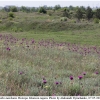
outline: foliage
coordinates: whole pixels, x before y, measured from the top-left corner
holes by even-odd
[[[44,13],[44,14],[48,12],[42,7],[40,7],[39,12],[40,13]]]
[[[100,21],[98,18],[95,18],[94,21],[94,23],[99,23]]]
[[[93,16],[93,12],[91,8],[89,7],[87,7],[86,12],[86,17],[89,21]]]
[[[55,5],[54,9],[57,10],[61,8],[61,6],[59,5]]]
[[[29,13],[34,12],[47,13],[47,11],[50,16],[53,15],[57,15],[61,17],[67,17],[71,19],[71,18],[75,18],[75,17],[79,20],[82,18],[88,19],[89,20],[94,17],[100,19],[100,8],[96,8],[95,10],[88,6],[86,9],[84,6],[79,6],[81,7],[78,6],[74,7],[70,5],[69,7],[61,7],[60,5],[56,5],[53,7],[49,7],[45,5],[42,7],[36,7],[38,8],[34,7],[28,7],[24,6],[20,7],[12,6],[6,6],[2,9],[7,12],[13,11],[11,12],[17,12],[21,11]],[[53,14],[48,11],[55,12]]]
[[[13,12],[17,12],[18,11],[17,7],[13,6],[11,8],[10,6],[10,11]]]
[[[100,8],[98,10],[97,8],[95,15],[96,13],[96,18],[100,19]]]
[[[84,13],[86,12],[86,8],[84,6],[80,6],[81,11]]]
[[[83,15],[83,13],[79,7],[76,12],[76,17],[78,20],[82,19]]]
[[[8,15],[8,17],[14,18],[15,17],[13,12],[9,12]]]
[[[69,17],[69,10],[66,8],[64,8],[63,11],[63,17]]]
[[[29,7],[22,6],[20,9],[20,11],[27,12],[27,13],[32,11],[31,10]],[[32,7],[32,9],[33,9],[33,8]]]

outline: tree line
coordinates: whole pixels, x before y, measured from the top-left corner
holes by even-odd
[[[88,6],[88,7],[81,6],[79,7],[80,6],[75,7],[71,6],[67,7],[61,7],[60,5],[56,5],[53,7],[48,7],[45,5],[41,7],[27,7],[23,6],[21,7],[11,6],[7,6],[3,7],[2,11],[11,12],[16,12],[20,11],[29,13],[36,12],[42,13],[46,14],[49,10],[50,11],[56,12],[54,11],[62,12],[63,13],[63,17],[68,17],[69,18],[74,17],[78,19],[80,22],[80,19],[85,19],[90,20],[91,18],[95,18],[100,19],[100,8],[96,8],[94,9]],[[49,13],[51,16],[52,14],[51,12],[51,14]]]

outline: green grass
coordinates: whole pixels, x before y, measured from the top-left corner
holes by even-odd
[[[67,42],[80,44],[84,45],[82,44],[87,45],[98,45],[98,46],[100,45],[100,41],[99,37],[100,37],[99,33],[100,29],[97,29],[93,30],[84,30],[86,31],[82,30],[78,30],[70,31],[72,30],[64,31],[54,32],[48,31],[50,32],[46,31],[41,31],[35,30],[27,32],[11,33],[14,35],[19,38],[23,38],[24,37],[29,38],[27,39],[33,38],[37,40],[44,39],[50,39],[54,38],[55,41],[62,42]]]

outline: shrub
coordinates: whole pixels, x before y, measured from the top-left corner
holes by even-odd
[[[67,17],[61,17],[60,21],[67,21]]]
[[[10,17],[14,18],[14,13],[13,12],[9,12],[8,15]]]
[[[99,23],[99,19],[97,18],[95,18],[94,21],[94,23]]]
[[[18,8],[14,6],[10,8],[10,11],[15,12],[19,11],[16,9]]]
[[[39,13],[44,13],[44,14],[48,12],[42,7],[39,9]]]

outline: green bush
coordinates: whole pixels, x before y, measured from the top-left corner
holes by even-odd
[[[18,11],[17,8],[18,7],[13,6],[9,9],[11,10],[9,11],[16,12]]]
[[[14,13],[13,12],[9,12],[8,15],[8,17],[10,17],[14,18]]]
[[[94,23],[99,23],[100,22],[98,18],[95,18],[94,21]]]
[[[44,13],[44,14],[48,12],[42,7],[39,9],[39,13]]]
[[[60,21],[67,21],[67,17],[62,17],[61,16]]]

